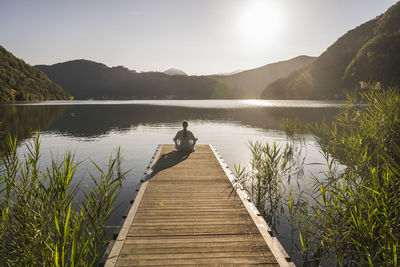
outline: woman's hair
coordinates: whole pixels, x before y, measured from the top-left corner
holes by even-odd
[[[188,121],[186,120],[185,119],[182,123],[182,126],[184,129],[184,131],[183,135],[186,139],[187,135],[187,131]],[[186,124],[186,128],[185,126]]]

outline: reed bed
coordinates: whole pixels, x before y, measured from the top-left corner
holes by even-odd
[[[282,185],[282,177],[291,173],[291,168],[296,165],[288,164],[287,149],[277,149],[276,145],[249,143],[253,157],[249,170],[237,169],[237,178],[250,194],[268,222],[273,223],[271,219],[279,209],[283,212],[296,235],[292,240],[294,249],[293,253],[300,255],[302,260],[295,263],[304,266],[334,265],[357,266],[399,266],[400,244],[400,91],[396,88],[381,89],[378,85],[371,84],[367,89],[356,91],[348,96],[347,104],[331,124],[323,123],[308,125],[300,122],[286,121],[287,134],[291,145],[303,146],[302,142],[293,143],[291,139],[305,133],[313,135],[326,161],[326,171],[322,174],[311,174],[311,190],[302,188],[294,194],[292,189],[278,192]],[[305,162],[298,159],[297,162]]]
[[[51,164],[46,170],[42,170],[39,165],[40,153],[40,139],[38,135],[27,144],[27,153],[23,155],[17,155],[17,139],[8,137],[7,149],[1,153],[0,158],[0,262],[5,266],[93,266],[98,264],[110,239],[111,233],[108,229],[106,222],[116,208],[115,201],[125,174],[121,172],[120,165],[121,158],[119,148],[110,158],[106,170],[101,169],[97,164],[93,162],[97,174],[89,173],[91,181],[82,200],[76,197],[81,185],[76,181],[75,174],[79,166],[71,153],[67,151],[60,160],[52,159]]]

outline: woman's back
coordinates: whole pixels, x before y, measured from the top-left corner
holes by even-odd
[[[188,125],[187,121],[183,121],[182,125],[184,129],[177,132],[177,133],[173,140],[174,140],[177,151],[181,151],[188,152],[194,151],[194,147],[197,140],[194,136],[192,132],[186,129]]]

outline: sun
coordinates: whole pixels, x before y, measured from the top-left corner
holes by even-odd
[[[263,0],[257,1],[247,1],[245,7],[241,11],[238,22],[238,26],[240,34],[240,37],[246,45],[252,48],[265,46],[269,43],[274,41],[278,36],[282,29],[282,13],[278,5],[273,1]]]

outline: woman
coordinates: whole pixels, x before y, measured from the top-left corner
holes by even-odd
[[[176,135],[173,139],[175,143],[175,146],[177,151],[186,152],[192,152],[194,151],[194,147],[198,139],[194,137],[193,133],[191,131],[187,130],[188,126],[188,121],[184,120],[182,123],[183,130],[178,131]]]

